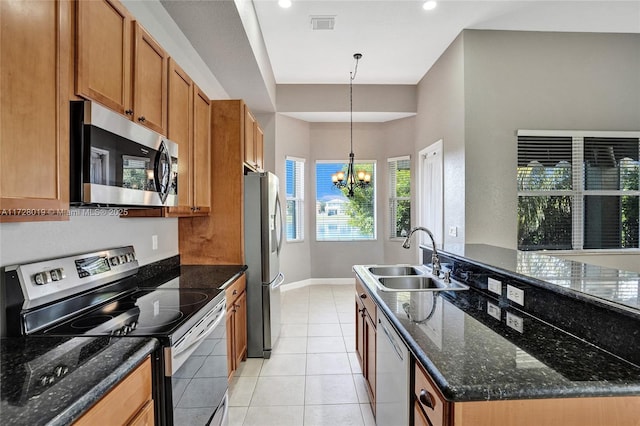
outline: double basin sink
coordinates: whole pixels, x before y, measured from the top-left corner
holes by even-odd
[[[385,291],[405,292],[406,291],[456,291],[470,289],[466,285],[453,280],[448,280],[442,277],[435,277],[427,267],[421,265],[373,265],[365,267],[366,271],[372,275],[375,279],[376,284],[380,290]]]

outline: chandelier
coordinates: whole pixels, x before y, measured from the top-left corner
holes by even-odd
[[[358,61],[362,58],[362,54],[356,52],[353,56],[356,61],[354,71],[350,73],[350,84],[349,88],[350,92],[350,149],[349,160],[346,173],[342,170],[337,172],[332,175],[332,181],[335,186],[340,189],[346,188],[348,197],[354,197],[354,188],[363,188],[368,186],[371,182],[371,175],[365,171],[355,171],[354,160],[355,158],[353,150],[353,104],[352,83],[355,78],[357,73]]]

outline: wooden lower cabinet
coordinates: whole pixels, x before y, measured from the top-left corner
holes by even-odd
[[[362,370],[372,410],[375,415],[376,366],[376,335],[377,331],[376,324],[377,315],[375,307],[375,304],[364,289],[364,285],[356,277],[356,293],[355,298],[356,316],[355,321],[356,327],[356,354]]]
[[[232,378],[235,371],[247,355],[247,310],[246,287],[246,276],[243,275],[226,289],[227,313],[227,320],[226,324],[227,332],[227,352],[228,374],[229,380]]]
[[[413,413],[413,426],[541,426],[636,426],[640,425],[640,396],[539,399],[484,401],[460,402],[450,402],[445,399],[423,368],[416,361],[414,372],[414,383],[412,395]]]
[[[148,356],[139,366],[110,391],[73,424],[77,426],[112,425],[154,425],[154,402],[152,398],[152,383],[151,360]]]

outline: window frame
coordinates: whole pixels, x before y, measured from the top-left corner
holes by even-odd
[[[609,254],[624,253],[640,253],[640,247],[619,248],[584,248],[585,239],[585,201],[587,196],[635,196],[640,198],[640,190],[625,190],[621,189],[615,190],[587,189],[585,183],[584,142],[585,138],[637,138],[640,151],[640,132],[634,131],[592,131],[570,130],[539,130],[519,129],[516,133],[516,153],[519,148],[518,137],[566,137],[572,139],[572,153],[571,157],[572,177],[571,189],[563,190],[533,190],[525,191],[517,190],[517,200],[521,197],[550,196],[569,196],[571,201],[571,249],[544,249],[545,253],[570,254],[605,253]]]
[[[318,239],[318,213],[316,208],[314,215],[315,221],[315,241],[322,243],[328,242],[333,243],[339,242],[340,243],[368,242],[377,241],[378,239],[378,234],[377,230],[378,226],[377,196],[377,181],[378,173],[377,160],[354,160],[356,170],[357,172],[357,164],[372,164],[371,183],[372,189],[373,227],[373,234],[371,238],[363,238],[349,239],[341,238],[337,239],[333,238],[328,238]],[[315,179],[315,200],[316,206],[319,202],[318,195],[318,175],[317,177],[318,164],[327,164],[344,165],[348,164],[348,160],[328,160],[324,159],[315,161],[314,175]]]
[[[305,242],[305,234],[304,230],[305,226],[304,214],[305,172],[305,167],[306,159],[292,156],[285,156],[285,233],[285,242],[290,243]],[[295,195],[290,197],[286,189],[288,174],[287,162],[291,160],[294,164],[294,169],[300,181],[300,185],[294,185],[294,187],[299,189],[299,195],[294,188]],[[298,225],[295,227],[296,231],[296,238],[290,239],[287,230],[287,215],[286,213],[288,204],[291,200],[295,205],[295,220]]]
[[[408,201],[410,215],[409,230],[411,227],[412,195],[411,188],[412,171],[413,171],[410,154],[402,156],[387,158],[388,182],[389,198],[388,196],[389,218],[388,238],[392,241],[404,241],[405,237],[399,236],[401,237],[396,236],[396,224],[398,213],[398,201]],[[397,197],[397,164],[401,161],[409,161],[409,197]],[[391,174],[391,164],[395,163],[395,167],[396,173]]]

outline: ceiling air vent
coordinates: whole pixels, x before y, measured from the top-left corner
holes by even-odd
[[[335,25],[335,16],[315,16],[310,16],[311,20],[311,26],[312,30],[333,30]]]

